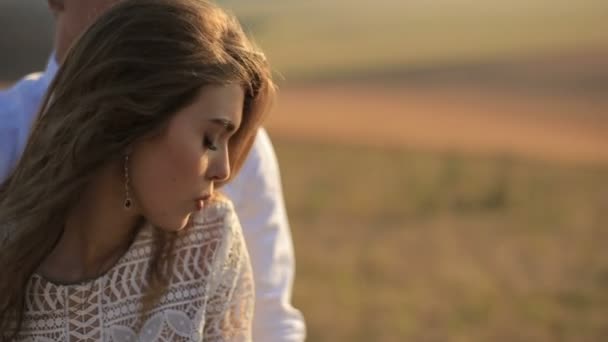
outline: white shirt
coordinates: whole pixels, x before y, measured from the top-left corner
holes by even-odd
[[[14,167],[26,144],[30,127],[38,112],[38,109],[43,99],[44,95],[58,68],[52,56],[48,62],[46,71],[43,73],[35,73],[25,77],[12,87],[6,90],[0,92],[0,183],[7,177],[10,170]]]
[[[251,152],[239,174],[223,190],[233,202],[242,225],[246,243],[251,259],[254,276],[256,301],[253,325],[253,340],[265,342],[284,341],[303,341],[305,337],[305,326],[303,315],[291,305],[291,292],[295,271],[295,264],[292,240],[284,203],[278,164],[274,150],[266,131],[260,128]],[[33,74],[26,77],[6,91],[0,91],[0,182],[6,178],[24,149],[32,123],[36,116],[45,92],[58,68],[52,56],[44,73]]]

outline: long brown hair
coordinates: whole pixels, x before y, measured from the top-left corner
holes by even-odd
[[[236,19],[215,6],[203,0],[126,0],[112,8],[91,26],[71,49],[48,90],[39,115],[21,158],[9,177],[0,187],[0,331],[11,330],[14,337],[22,326],[26,286],[29,279],[53,248],[61,235],[67,214],[99,168],[124,156],[125,150],[138,139],[160,130],[176,111],[192,102],[202,86],[236,83],[242,84],[246,93],[241,127],[229,141],[230,168],[233,176],[245,160],[263,116],[274,95],[274,87],[264,55],[247,39]],[[166,250],[167,240],[165,235],[159,243],[149,277],[153,280],[162,278],[161,253]],[[153,293],[162,282],[152,281],[149,291]]]

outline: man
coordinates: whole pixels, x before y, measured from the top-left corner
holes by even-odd
[[[253,327],[253,341],[303,341],[305,336],[305,325],[301,314],[291,306],[291,291],[295,268],[292,242],[283,199],[278,166],[272,145],[265,131],[260,130],[250,154],[239,175],[224,190],[233,201],[242,224],[245,238],[251,256],[256,290],[256,300]],[[71,45],[86,28],[102,13],[120,0],[47,0],[55,18],[56,27],[55,40],[55,55],[51,56],[45,73],[27,76],[9,90],[0,93],[0,182],[4,180],[17,161],[25,146],[31,125],[35,118],[44,95],[57,70],[57,62],[61,63]]]

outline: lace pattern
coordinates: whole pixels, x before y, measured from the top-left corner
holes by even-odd
[[[169,285],[157,304],[141,322],[140,311],[147,281],[145,276],[152,256],[153,236],[152,227],[144,227],[123,257],[104,275],[92,281],[74,285],[55,284],[36,274],[32,276],[28,284],[23,327],[16,341],[48,342],[53,341],[103,341],[107,342],[166,341],[250,341],[254,294],[252,273],[240,226],[231,203],[225,200],[218,200],[193,217],[193,225],[175,242],[175,262],[171,270]]]

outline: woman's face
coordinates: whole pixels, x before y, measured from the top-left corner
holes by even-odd
[[[169,121],[165,129],[161,135],[143,140],[134,145],[129,158],[130,191],[134,200],[135,207],[151,223],[165,230],[174,231],[184,228],[188,223],[191,214],[205,205],[201,200],[213,194],[215,182],[225,181],[230,175],[228,148],[228,140],[240,125],[243,111],[244,91],[239,85],[225,85],[223,86],[209,86],[202,88],[193,103],[177,112]]]

